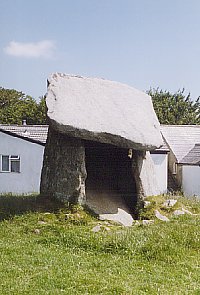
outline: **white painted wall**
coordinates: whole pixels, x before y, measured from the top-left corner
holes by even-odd
[[[200,197],[200,167],[198,166],[191,166],[183,165],[182,168],[182,189],[185,195],[188,196],[193,196],[195,195]]]
[[[29,194],[35,192],[39,193],[40,180],[43,158],[44,146],[34,143],[0,132],[0,155],[19,155],[20,159],[21,173],[10,173],[0,172],[0,194],[4,193],[8,193],[10,192],[16,194]]]
[[[154,163],[156,176],[160,194],[166,193],[167,191],[167,182],[168,164],[168,154],[151,154],[152,159]]]

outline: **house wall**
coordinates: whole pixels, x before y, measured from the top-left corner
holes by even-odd
[[[154,163],[156,176],[159,190],[161,194],[166,193],[167,191],[167,180],[168,162],[168,154],[151,154],[152,159]]]
[[[182,189],[183,191],[186,196],[191,196],[196,195],[200,197],[200,180],[199,182],[200,176],[200,167],[198,166],[188,166],[184,165],[183,167],[182,165],[182,178],[183,176]]]
[[[0,155],[20,155],[20,173],[0,172],[0,193],[27,194],[35,192],[39,193],[40,180],[43,158],[44,146],[34,143],[0,132]]]
[[[181,189],[182,181],[182,166],[181,166],[177,164],[176,169],[176,173],[174,173],[174,165],[177,161],[176,157],[175,156],[171,150],[170,151],[168,155],[168,167],[171,173],[171,174],[175,180],[179,188],[180,187]]]

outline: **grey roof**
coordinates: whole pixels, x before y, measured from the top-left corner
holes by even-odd
[[[181,161],[180,164],[195,165],[200,165],[200,144],[195,144],[195,145],[189,152]]]
[[[161,125],[161,132],[167,144],[175,156],[178,163],[182,162],[181,161],[189,152],[194,146],[196,144],[200,143],[200,125]]]
[[[47,125],[4,125],[0,124],[0,131],[4,132],[8,134],[16,136],[34,142],[45,145],[47,137],[48,127]]]

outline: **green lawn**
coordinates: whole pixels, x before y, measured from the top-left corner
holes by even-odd
[[[200,294],[200,216],[191,216],[187,215],[171,218],[171,221],[166,223],[158,221],[149,226],[137,225],[127,228],[99,221],[91,217],[79,208],[71,211],[53,206],[51,202],[47,202],[37,197],[9,197],[0,197],[1,218],[0,227],[0,251],[1,255],[0,264],[0,294],[99,294]],[[183,200],[184,206],[193,212],[200,213],[200,204],[196,202],[190,202]],[[91,230],[97,223],[102,225],[101,231],[96,233]],[[159,205],[153,198],[155,207]],[[148,216],[149,212],[142,213]],[[166,212],[169,216],[171,212]]]

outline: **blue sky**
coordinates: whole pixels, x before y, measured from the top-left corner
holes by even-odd
[[[200,0],[194,0],[58,0],[54,1],[46,0],[0,0],[0,86],[19,90],[36,98],[45,94],[47,77],[54,72],[59,72],[99,77],[119,81],[145,91],[152,87],[174,92],[184,87],[187,92],[191,92],[192,98],[196,99],[200,94]]]

